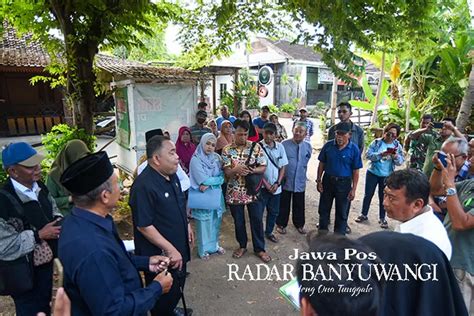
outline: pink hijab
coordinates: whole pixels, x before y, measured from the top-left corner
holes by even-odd
[[[183,126],[179,129],[179,134],[176,143],[176,151],[180,159],[181,165],[185,170],[187,174],[189,170],[189,165],[193,154],[194,154],[196,147],[192,142],[191,139],[191,131],[189,127]],[[190,141],[186,143],[182,142],[181,140],[182,136],[185,131],[189,133],[190,137]]]

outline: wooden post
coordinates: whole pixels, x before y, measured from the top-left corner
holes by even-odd
[[[215,117],[216,113],[216,104],[217,106],[216,97],[216,76],[217,75],[213,74],[212,81],[212,95],[213,99],[212,106],[212,111]]]
[[[412,65],[410,81],[408,92],[408,101],[406,106],[405,119],[405,132],[408,133],[409,129],[410,109],[411,102],[412,98],[412,94],[414,79],[415,63],[415,59],[413,59],[413,65]]]
[[[334,125],[335,123],[335,116],[337,104],[337,88],[338,78],[334,75],[332,87],[331,96],[331,125]]]

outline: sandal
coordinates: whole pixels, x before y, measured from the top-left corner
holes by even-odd
[[[239,248],[237,249],[233,252],[232,257],[238,259],[242,257],[247,251],[247,249],[245,248]]]
[[[278,240],[274,234],[270,234],[272,235],[267,235],[266,238],[271,241],[275,243],[278,243]]]
[[[276,227],[276,231],[280,234],[286,234],[287,232],[285,227],[277,225]]]
[[[297,230],[299,233],[304,235],[308,233],[307,232],[305,228],[304,227],[300,227],[298,228],[297,229]]]
[[[384,219],[380,219],[379,222],[381,228],[384,229],[388,229],[388,224],[386,220]]]
[[[205,254],[200,258],[205,261],[206,261],[210,259],[210,257],[209,253],[205,252],[207,253],[203,253]]]
[[[368,217],[364,215],[362,215],[358,216],[355,220],[355,222],[360,223],[368,220]]]
[[[265,251],[261,251],[257,253],[254,254],[257,256],[265,263],[267,263],[271,261],[272,259]]]
[[[226,254],[224,253],[226,252],[224,248],[219,246],[217,249],[216,253],[220,255]]]

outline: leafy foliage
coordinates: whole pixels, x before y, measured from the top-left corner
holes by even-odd
[[[49,170],[50,167],[55,158],[64,147],[68,141],[75,139],[79,139],[83,141],[91,151],[95,151],[96,143],[96,137],[87,133],[86,133],[84,129],[79,129],[76,127],[71,127],[65,124],[59,124],[52,127],[50,132],[42,136],[42,143],[47,153],[46,159],[42,163],[43,170]]]
[[[280,111],[282,112],[289,113],[293,114],[296,110],[298,108],[294,105],[289,103],[285,103],[280,106]]]
[[[0,186],[4,186],[2,185],[6,182],[8,175],[6,172],[6,170],[4,169],[1,156],[0,157]]]
[[[271,113],[277,113],[279,112],[279,108],[276,106],[272,104],[270,105],[268,105],[270,112]]]

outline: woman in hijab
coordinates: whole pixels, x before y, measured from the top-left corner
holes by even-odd
[[[192,209],[192,214],[196,222],[196,236],[198,252],[199,257],[205,260],[209,259],[210,254],[215,253],[222,254],[226,251],[218,245],[219,235],[222,219],[222,215],[225,210],[222,193],[221,186],[224,180],[220,156],[215,152],[215,148],[217,139],[212,133],[205,133],[202,137],[194,154],[191,160],[190,167],[190,174],[191,188],[203,192],[207,190],[219,190],[221,199],[220,208],[211,210],[207,209]]]
[[[216,121],[212,119],[211,121],[210,119],[207,125],[211,130],[213,134],[217,137],[219,136],[219,134],[217,126]]]
[[[253,125],[252,118],[249,112],[245,110],[241,112],[240,113],[239,118],[240,118],[249,122],[250,126],[248,138],[248,141],[254,142],[258,142],[259,140],[259,135],[257,130],[255,126]]]
[[[192,157],[197,147],[192,143],[191,138],[191,131],[189,127],[183,126],[179,130],[179,134],[176,143],[176,151],[179,157],[181,166],[188,175],[189,171],[189,165]]]
[[[385,285],[385,291],[382,301],[382,308],[379,315],[408,315],[453,316],[468,315],[464,301],[449,261],[442,251],[433,243],[423,238],[410,234],[386,231],[373,233],[359,238],[361,242],[373,249],[377,255],[384,263],[387,271],[392,270]],[[393,273],[396,268],[390,268],[390,264],[397,266],[401,274]],[[415,271],[415,275],[407,272],[406,268]]]
[[[63,215],[68,215],[73,207],[71,195],[60,183],[60,178],[65,169],[66,169],[74,162],[86,156],[90,151],[87,146],[82,140],[75,139],[66,143],[63,149],[59,153],[55,159],[46,180],[46,185],[50,193],[55,200],[58,207]]]
[[[217,139],[216,147],[216,151],[219,155],[222,153],[222,149],[229,144],[233,143],[233,137],[232,124],[229,120],[224,120],[221,125],[220,134],[220,135]]]

